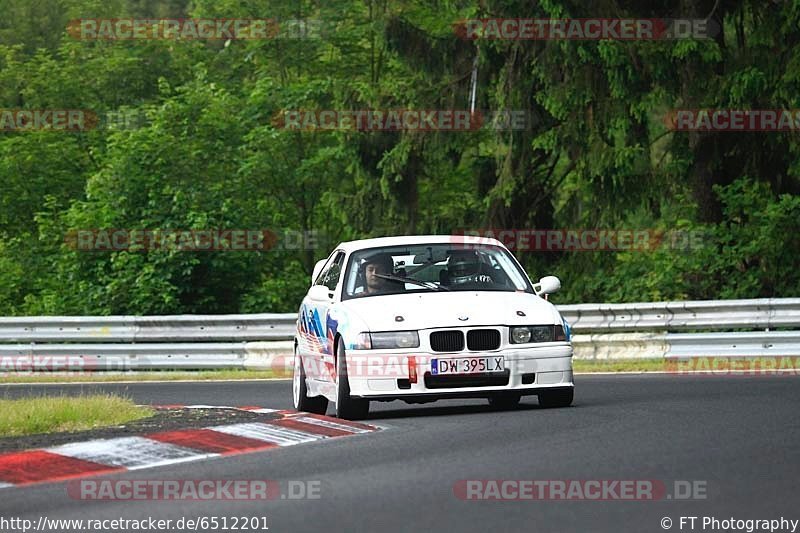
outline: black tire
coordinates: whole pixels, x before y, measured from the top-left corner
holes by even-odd
[[[295,355],[293,381],[293,401],[295,409],[299,411],[303,411],[311,413],[325,415],[328,405],[328,399],[323,396],[311,397],[308,396],[306,377],[302,360],[295,351]]]
[[[351,397],[347,371],[346,356],[343,340],[339,337],[336,348],[336,370],[337,374],[336,403],[336,417],[349,420],[355,420],[364,418],[368,415],[369,409],[369,401],[364,399]]]
[[[521,395],[517,393],[506,393],[488,397],[488,400],[491,407],[500,410],[508,410],[516,408],[519,404],[521,399]]]
[[[552,408],[567,407],[572,404],[574,396],[574,388],[572,387],[566,389],[560,389],[544,392],[538,394],[539,401],[539,405],[544,408]]]

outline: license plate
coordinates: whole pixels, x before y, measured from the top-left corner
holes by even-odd
[[[472,374],[481,373],[504,372],[504,356],[489,356],[487,357],[465,357],[441,359],[431,359],[431,371],[432,375],[458,374]]]

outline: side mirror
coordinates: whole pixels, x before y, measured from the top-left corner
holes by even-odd
[[[322,259],[316,263],[313,269],[311,280],[312,285],[313,284],[317,278],[323,267],[324,266],[327,259]]]
[[[557,292],[561,288],[561,284],[559,278],[555,276],[546,276],[541,278],[537,284],[534,284],[534,290],[537,295],[543,295],[551,294]]]
[[[323,285],[315,285],[310,288],[308,292],[308,296],[312,301],[325,302],[329,302],[333,296],[333,292],[327,287]]]

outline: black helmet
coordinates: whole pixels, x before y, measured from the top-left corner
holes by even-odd
[[[466,281],[471,277],[479,273],[480,267],[480,261],[477,252],[470,250],[456,250],[451,253],[447,265],[448,272],[451,283],[460,283]]]
[[[372,264],[377,264],[383,266],[384,271],[388,273],[392,273],[394,266],[394,261],[391,254],[383,253],[376,253],[364,258],[360,266],[363,273],[366,269],[367,265]]]

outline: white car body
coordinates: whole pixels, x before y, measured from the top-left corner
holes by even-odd
[[[327,260],[320,261],[315,269],[314,281],[321,282],[320,271],[332,263],[344,260],[335,289],[318,285],[310,289],[300,306],[295,344],[295,407],[304,407],[298,397],[298,389],[310,398],[321,397],[336,403],[340,378],[337,374],[337,346],[344,346],[346,379],[349,383],[349,396],[365,403],[399,399],[411,402],[425,402],[443,398],[463,397],[512,398],[524,395],[539,395],[556,390],[569,395],[569,401],[561,401],[565,406],[571,404],[573,387],[572,354],[569,327],[555,307],[539,294],[556,291],[561,286],[556,277],[544,278],[535,286],[511,253],[496,239],[453,236],[405,236],[371,239],[341,243]],[[369,249],[401,245],[421,245],[437,244],[498,247],[505,251],[529,284],[529,290],[509,292],[470,290],[451,292],[425,290],[404,294],[383,294],[365,298],[343,298],[346,271],[352,254]],[[442,331],[462,331],[465,339],[478,339],[483,333],[467,334],[476,329],[496,329],[500,335],[500,345],[487,350],[471,349],[466,341],[461,350],[437,351],[431,344],[431,334]],[[503,371],[473,375],[440,375],[431,367],[433,359],[503,357]],[[418,331],[419,346],[409,348],[365,349],[363,333],[406,331]],[[561,326],[564,340],[512,344],[509,338],[511,326]],[[323,413],[328,401],[319,399],[317,405]],[[485,365],[492,365],[495,359],[485,359]]]

